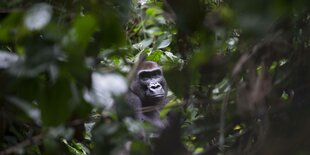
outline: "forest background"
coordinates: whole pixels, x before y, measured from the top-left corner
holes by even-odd
[[[79,0],[66,1],[58,0],[0,0],[0,154],[72,154],[76,155],[97,154],[114,154],[123,150],[126,143],[130,142],[130,154],[188,154],[206,155],[219,154],[310,155],[310,152],[310,37],[310,0],[304,0],[154,0],[91,0],[87,1]],[[146,59],[158,62],[163,68],[165,77],[169,86],[168,103],[161,112],[161,116],[164,120],[170,112],[174,114],[172,124],[158,135],[153,134],[155,129],[148,123],[134,120],[130,117],[130,111],[123,99],[131,74],[130,70],[142,54]],[[152,140],[152,147],[136,135],[144,131]]]

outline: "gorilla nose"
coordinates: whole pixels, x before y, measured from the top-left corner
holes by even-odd
[[[151,86],[152,89],[156,89],[160,87],[160,85],[158,84],[154,86]]]
[[[161,85],[158,83],[153,83],[155,84],[151,84],[150,87],[153,91],[154,90],[161,88]]]

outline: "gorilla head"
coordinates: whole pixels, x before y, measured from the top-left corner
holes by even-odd
[[[161,126],[163,125],[159,117],[159,111],[166,103],[167,89],[167,85],[163,75],[163,72],[160,66],[156,62],[150,61],[142,61],[137,68],[137,72],[132,82],[131,82],[129,90],[126,96],[126,100],[128,104],[132,106],[135,111],[136,118],[140,119],[145,120],[157,126]],[[151,106],[155,107],[151,111],[143,112],[142,109]]]

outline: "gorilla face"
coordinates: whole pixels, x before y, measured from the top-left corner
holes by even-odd
[[[135,77],[130,86],[130,90],[138,97],[141,102],[142,106],[155,105],[162,105],[166,103],[162,102],[166,99],[167,93],[167,85],[161,68],[156,62],[150,61],[143,61],[138,68],[137,73]]]
[[[164,88],[164,80],[161,69],[159,68],[155,68],[157,69],[149,70],[141,70],[138,74],[139,82],[144,91],[145,99],[148,100],[152,100],[156,101],[160,100],[165,97],[165,93],[166,95]]]

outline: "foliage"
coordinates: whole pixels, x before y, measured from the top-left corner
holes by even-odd
[[[310,123],[309,119],[310,67],[309,56],[310,14],[309,9],[310,1],[305,0],[295,1],[263,0],[166,0],[162,1],[152,0],[113,0],[69,1],[51,0],[38,2],[34,0],[2,0],[0,4],[0,131],[0,154],[72,154],[76,155],[99,154],[189,154],[293,154],[301,155],[310,153]],[[162,64],[169,87],[169,102],[161,112],[161,117],[171,122],[168,127],[160,131],[148,123],[131,119],[132,113],[124,101],[123,96],[134,72],[130,71],[142,56]]]

